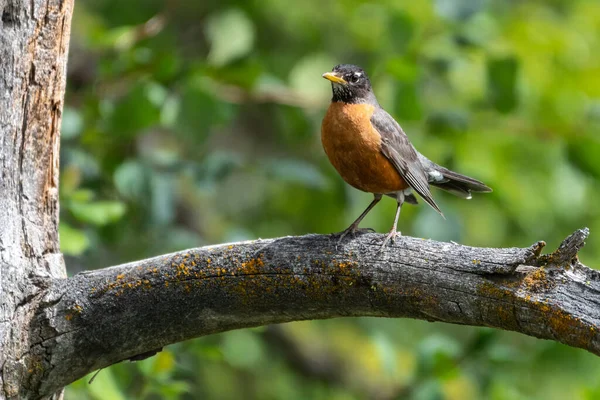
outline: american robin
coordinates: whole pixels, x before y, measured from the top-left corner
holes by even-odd
[[[392,228],[383,241],[382,248],[397,235],[397,224],[403,202],[418,204],[413,190],[443,217],[443,214],[431,195],[429,185],[434,186],[466,199],[471,199],[471,192],[492,192],[491,188],[479,181],[449,170],[436,164],[417,152],[400,126],[379,104],[373,91],[368,77],[362,69],[354,65],[342,64],[334,67],[332,71],[321,75],[331,81],[333,94],[331,103],[322,122],[321,138],[324,149],[331,163],[345,181],[357,189],[374,194],[374,199],[360,216],[344,231],[340,235],[340,242],[346,235],[355,233],[361,221],[374,206],[386,195],[397,200],[397,208]]]

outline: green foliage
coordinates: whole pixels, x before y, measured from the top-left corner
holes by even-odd
[[[329,84],[319,77],[337,63],[356,63],[368,70],[380,103],[398,119],[417,148],[433,160],[487,182],[495,191],[466,201],[438,192],[434,194],[448,218],[445,222],[426,206],[405,206],[400,223],[402,233],[481,246],[525,246],[543,238],[551,249],[575,229],[588,225],[593,233],[581,255],[582,262],[595,267],[600,259],[600,162],[600,4],[595,0],[560,1],[442,0],[364,2],[359,0],[290,2],[285,0],[206,2],[82,0],[75,7],[65,110],[63,116],[61,164],[61,246],[72,273],[195,246],[225,241],[342,230],[365,208],[371,197],[346,186],[325,159],[319,140],[320,122],[331,94]],[[288,324],[283,332],[315,366],[324,360],[336,367],[319,374],[308,374],[299,361],[280,349],[265,330],[234,331],[171,346],[157,356],[138,363],[122,363],[102,371],[91,386],[84,379],[68,387],[66,399],[134,398],[309,399],[409,398],[414,399],[597,399],[600,368],[596,358],[582,351],[505,332],[405,320],[354,319]],[[389,228],[395,204],[385,199],[363,223],[382,232]]]

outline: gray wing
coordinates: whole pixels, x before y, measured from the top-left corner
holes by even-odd
[[[434,200],[429,189],[428,177],[419,159],[418,154],[397,122],[384,110],[378,107],[371,118],[371,123],[381,136],[381,150],[385,157],[389,159],[404,180],[433,208],[443,216],[442,212]]]

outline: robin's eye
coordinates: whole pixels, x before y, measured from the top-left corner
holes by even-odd
[[[360,80],[361,74],[359,73],[354,73],[349,77],[349,81],[352,83],[356,83]]]

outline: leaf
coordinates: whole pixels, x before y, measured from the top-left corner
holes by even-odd
[[[62,222],[59,224],[60,246],[61,252],[67,255],[74,256],[79,256],[90,247],[90,242],[86,234],[82,231],[74,228],[66,223]]]
[[[160,118],[160,112],[156,102],[166,97],[161,86],[150,82],[138,83],[127,95],[118,101],[109,113],[109,124],[108,129],[111,134],[121,137],[124,136],[134,136],[142,130],[151,126],[159,122]]]
[[[264,351],[262,344],[255,334],[247,330],[235,330],[224,334],[222,346],[221,348],[225,359],[227,362],[236,367],[243,368],[250,368],[256,365],[260,360],[263,357]]]
[[[90,395],[93,399],[102,400],[108,399],[115,400],[125,400],[125,396],[121,391],[116,382],[113,374],[111,368],[102,369],[95,378],[92,384],[88,385]],[[94,374],[89,374],[89,380],[93,375]]]
[[[600,178],[600,163],[598,163],[598,157],[600,154],[600,137],[590,135],[589,137],[584,136],[582,137],[574,136],[568,145],[568,151],[569,161],[581,171],[585,173],[591,174],[597,178]]]
[[[456,372],[456,365],[455,361],[461,350],[459,345],[452,337],[436,334],[425,338],[419,345],[418,353],[419,357],[419,370],[418,375],[423,376],[434,374],[443,377],[447,377]]]
[[[208,22],[206,33],[210,42],[211,46],[208,56],[209,63],[216,66],[222,66],[246,55],[252,50],[254,44],[255,30],[253,23],[242,10],[233,8],[222,12],[211,17]]]
[[[489,0],[435,0],[435,9],[440,16],[450,19],[460,21],[464,21],[468,19],[485,8]]]
[[[515,58],[509,57],[508,58],[498,59],[488,61],[487,69],[488,83],[488,98],[497,110],[503,113],[507,113],[513,110],[517,104],[516,81],[517,81],[518,63]]]
[[[398,368],[397,361],[397,353],[393,342],[383,332],[377,331],[372,339],[374,345],[381,361],[382,366],[382,370],[386,372],[390,376],[394,376],[397,372]]]
[[[412,399],[417,400],[443,400],[444,397],[440,383],[437,380],[429,379],[416,387],[414,395],[413,394]]]
[[[173,181],[171,175],[155,173],[150,180],[151,200],[151,209],[154,222],[160,225],[168,224],[175,218],[175,198]]]
[[[162,373],[171,371],[175,365],[175,359],[172,353],[167,350],[163,350],[154,357],[152,371],[154,373]]]
[[[68,140],[77,137],[81,132],[83,128],[83,119],[79,111],[70,107],[64,107],[62,118],[61,129],[61,139]]]
[[[91,154],[80,149],[69,147],[63,147],[61,150],[61,164],[67,166],[67,165],[78,169],[83,178],[96,178],[100,173],[101,167],[98,159]]]
[[[192,389],[190,384],[184,381],[171,381],[166,384],[160,386],[159,390],[158,390],[162,398],[166,399],[170,399],[181,398],[185,396],[179,396],[185,394],[189,394]]]
[[[423,114],[422,109],[418,95],[418,88],[416,82],[399,82],[396,89],[395,104],[395,115],[401,120],[420,120]]]
[[[327,187],[328,181],[318,169],[313,165],[307,162],[300,160],[278,160],[273,160],[267,164],[267,172],[274,178],[286,182],[300,184],[307,187],[319,189],[323,189]]]
[[[215,152],[208,154],[203,161],[198,172],[198,179],[202,185],[210,187],[222,181],[233,172],[236,168],[240,167],[243,163],[239,155],[236,153],[224,151],[215,151]]]
[[[182,91],[181,98],[175,106],[172,99],[166,102],[165,106],[173,107],[172,113],[169,119],[173,120],[173,114],[177,115],[174,122],[174,128],[177,135],[188,143],[194,144],[200,148],[203,143],[203,139],[209,136],[212,127],[231,120],[235,114],[235,107],[227,103],[218,100],[203,87],[201,82],[189,81]],[[163,112],[163,118],[168,117]]]
[[[391,15],[389,22],[389,26],[393,28],[393,33],[389,38],[395,51],[393,52],[396,54],[400,54],[406,52],[410,44],[415,32],[415,23],[409,15],[403,12],[396,12]]]
[[[144,166],[139,161],[126,161],[116,169],[113,178],[114,184],[120,195],[129,199],[140,199],[147,194],[148,182],[147,172]]]
[[[321,103],[327,102],[331,95],[331,85],[322,79],[321,76],[324,72],[330,71],[332,67],[336,64],[335,60],[331,56],[324,53],[317,53],[308,55],[297,61],[294,67],[289,74],[290,87],[297,93],[308,100]]]
[[[71,193],[69,200],[80,203],[84,203],[88,202],[92,200],[94,196],[94,192],[92,190],[86,189],[78,189]]]
[[[95,201],[97,202],[82,203],[74,202],[69,205],[69,208],[72,213],[78,220],[99,226],[103,226],[119,220],[124,215],[126,208],[124,203],[117,201]]]

